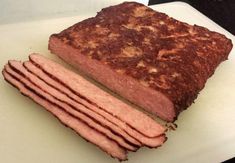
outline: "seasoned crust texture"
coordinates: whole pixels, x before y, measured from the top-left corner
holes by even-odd
[[[61,40],[65,44],[77,49],[83,55],[99,61],[103,64],[108,66],[119,74],[128,76],[133,78],[143,85],[157,91],[161,92],[173,102],[177,114],[188,107],[196,98],[199,92],[204,86],[207,80],[214,72],[217,66],[223,61],[227,59],[229,53],[232,48],[232,42],[223,35],[210,31],[206,28],[181,22],[170,17],[163,13],[157,12],[141,4],[133,2],[126,2],[121,4],[102,9],[95,17],[87,19],[74,25],[58,34],[53,34],[51,38],[55,37]]]

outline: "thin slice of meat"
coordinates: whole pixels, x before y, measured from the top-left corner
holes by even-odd
[[[42,70],[29,61],[25,61],[23,64],[26,69],[44,81],[49,85],[52,87],[53,87],[65,94],[77,102],[85,106],[89,109],[93,111],[94,113],[89,114],[96,119],[103,125],[107,126],[109,128],[114,132],[119,134],[124,137],[127,141],[137,146],[141,146],[141,143],[135,139],[127,133],[121,128],[117,125],[116,125],[107,119],[117,119],[110,114],[98,108],[97,107],[97,106],[91,104],[85,100],[81,98],[74,93],[68,88],[59,82],[55,80],[52,78]],[[95,113],[101,115],[97,117],[98,116]],[[115,120],[118,121],[119,119]]]
[[[4,70],[2,71],[3,75],[6,81],[7,81],[14,86],[19,89],[21,93],[29,97],[34,101],[45,108],[46,110],[50,112],[56,117],[60,120],[60,122],[69,127],[79,134],[82,137],[88,141],[96,145],[101,149],[112,156],[113,157],[119,159],[120,161],[127,160],[127,158],[126,151],[122,148],[114,141],[111,140],[99,132],[91,128],[87,125],[81,121],[75,118],[69,114],[62,110],[57,106],[51,103],[44,99],[25,87],[22,83],[15,79]]]
[[[10,65],[10,66],[7,65],[5,66],[5,70],[10,74],[19,80],[28,87],[35,92],[46,99],[50,102],[55,104],[59,106],[65,110],[65,111],[84,122],[91,127],[104,134],[111,139],[116,141],[118,144],[127,149],[132,151],[136,151],[138,149],[137,148],[127,143],[123,138],[116,135],[106,128],[102,126],[91,118],[78,111],[73,109],[72,107],[67,104],[60,101],[46,92],[44,88],[49,90],[50,92],[50,90],[45,83],[43,85],[42,81],[38,80],[24,68],[21,62],[15,61],[9,61]],[[40,83],[41,88],[34,84],[36,83]],[[61,92],[57,92],[57,96],[59,96]],[[14,70],[10,67],[11,66],[15,69]]]
[[[36,64],[52,76],[68,86],[77,93],[91,101],[96,104],[109,113],[125,122],[132,127],[141,133],[149,137],[154,137],[164,134],[165,128],[156,122],[148,116],[126,104],[120,100],[114,97],[86,80],[82,77],[64,68],[58,64],[40,55],[36,54],[31,54],[29,57],[32,62]]]
[[[46,92],[59,100],[66,103],[67,104],[76,109],[78,109],[87,114],[87,115],[92,114],[93,114],[93,112],[87,109],[82,105],[79,104],[72,100],[67,96],[63,94],[59,91],[50,86],[40,79],[34,75],[33,75],[24,68],[21,62],[13,61],[9,61],[10,66],[21,73],[26,77],[35,85],[36,85],[45,92]],[[143,135],[135,131],[133,131],[133,133],[137,133],[137,140],[141,141],[144,145],[151,147],[157,147],[161,145],[165,140],[165,136],[158,137],[152,138],[146,137]],[[122,145],[123,147],[123,144],[119,144]]]

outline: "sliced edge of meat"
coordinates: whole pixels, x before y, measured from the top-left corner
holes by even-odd
[[[165,142],[166,138],[164,133],[162,133],[162,135],[155,137],[151,138],[147,137],[144,135],[133,129],[129,130],[127,130],[129,134],[135,138],[139,141],[144,145],[148,147],[151,147],[152,148],[160,146]],[[55,90],[51,89],[53,88],[47,87],[46,89],[44,88],[44,91],[46,91],[50,94],[55,97],[55,96],[59,96],[60,95],[61,97],[61,94]],[[71,104],[76,105],[76,104],[65,96],[64,96],[60,98],[65,99],[69,100],[65,102],[68,104]],[[40,86],[43,90],[43,87],[45,87],[47,86]],[[37,82],[34,84],[38,84],[41,82]]]
[[[22,63],[15,61],[9,61],[10,66],[11,66],[18,71],[27,77],[32,83],[40,88],[45,92],[67,104],[76,109],[82,109],[82,111],[87,113],[89,111],[81,105],[79,105],[57,90],[51,87],[37,77],[31,74],[22,66]],[[133,130],[131,134],[136,136],[135,137],[135,138],[145,145],[149,147],[157,147],[164,143],[165,139],[165,135],[162,135],[158,137],[150,138],[143,135],[134,130]],[[93,112],[89,112],[88,114],[93,114]],[[122,145],[123,147],[123,142],[119,145]]]
[[[46,110],[50,112],[56,117],[60,120],[61,123],[71,128],[72,129],[82,137],[88,141],[96,145],[101,149],[113,157],[118,159],[121,161],[127,160],[127,158],[126,151],[117,144],[116,142],[109,139],[105,136],[97,131],[91,128],[84,123],[72,117],[72,116],[60,109],[56,106],[37,95],[30,90],[25,87],[22,83],[15,79],[4,70],[2,72],[5,79],[7,81],[14,86],[19,89],[22,94],[29,97],[34,101],[45,108]]]
[[[85,73],[86,75],[100,83],[107,88],[128,100],[129,101],[139,106],[143,109],[151,113],[160,117],[160,118],[169,122],[175,121],[177,117],[177,113],[174,106],[173,102],[165,95],[161,91],[154,90],[141,84],[138,81],[127,75],[118,73],[106,65],[101,62],[82,54],[78,49],[73,47],[70,45],[66,44],[60,39],[55,35],[51,35],[49,42],[49,47],[50,52],[56,55],[69,64]]]
[[[114,116],[117,117],[141,133],[149,137],[155,137],[161,135],[165,132],[165,128],[159,124],[151,118],[145,114],[135,109],[109,94],[83,78],[77,74],[64,68],[58,64],[38,54],[31,54],[29,57],[30,60],[55,78],[56,78],[64,84],[65,82],[73,90],[82,96],[85,97]]]
[[[121,120],[117,119],[110,114],[100,109],[88,102],[84,99],[81,98],[75,94],[68,88],[64,85],[59,82],[55,79],[52,78],[45,72],[31,62],[29,61],[25,61],[23,64],[26,69],[38,77],[52,87],[53,87],[58,90],[65,94],[72,99],[81,104],[100,115],[100,116],[104,118],[99,118],[99,122],[108,127],[113,131],[118,134],[119,134],[124,137],[127,141],[137,146],[141,146],[141,143],[131,136],[124,130],[118,126],[119,123],[112,122],[115,121]]]
[[[111,131],[98,123],[94,121],[94,119],[85,115],[77,110],[73,109],[71,106],[56,98],[57,97],[59,97],[61,93],[60,92],[56,92],[55,96],[50,95],[49,93],[44,90],[48,90],[50,92],[52,91],[48,85],[42,81],[38,80],[37,77],[29,73],[23,66],[21,62],[15,61],[9,61],[10,66],[6,65],[5,68],[7,72],[16,78],[18,78],[21,82],[27,86],[35,92],[46,99],[50,102],[62,108],[68,113],[72,115],[85,123],[92,128],[102,133],[111,139],[115,141],[121,146],[131,151],[135,151],[139,148],[137,148],[129,144],[121,137],[112,133]],[[81,107],[83,106],[78,106]]]

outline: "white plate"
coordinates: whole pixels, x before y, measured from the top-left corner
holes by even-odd
[[[186,111],[184,111],[176,122],[178,126],[177,130],[168,133],[168,140],[161,148],[155,149],[150,149],[144,148],[135,153],[129,153],[129,162],[137,163],[164,162],[219,162],[235,156],[235,70],[235,55],[233,49],[228,60],[220,65],[213,76],[208,81],[205,87],[194,104]],[[100,162],[104,163],[113,162],[117,162],[93,145],[88,143],[78,136],[71,130],[63,126],[53,116],[29,99],[23,96],[14,88],[5,82],[1,75],[0,80],[0,154],[1,162],[7,163],[14,162],[30,163],[53,162],[62,163],[67,162],[71,163]],[[4,25],[0,25],[0,62],[1,68],[9,59],[26,60],[29,53],[34,52],[38,52],[62,62],[47,50],[48,39],[51,34],[59,31],[81,20],[90,16],[94,16],[95,12],[88,15],[81,15],[74,17],[67,17],[23,23]],[[156,10],[164,12],[177,19],[193,24],[195,23],[209,28],[211,30],[217,31],[224,34],[235,42],[233,35],[217,25],[209,19],[187,4],[179,2],[170,3],[152,6]]]

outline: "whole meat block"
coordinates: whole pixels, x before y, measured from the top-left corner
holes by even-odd
[[[200,90],[202,90],[207,80],[214,72],[217,66],[223,61],[227,59],[228,55],[232,48],[232,41],[223,35],[209,30],[200,26],[187,24],[174,19],[163,13],[157,12],[141,4],[133,2],[126,2],[121,4],[102,9],[96,16],[80,22],[57,34],[51,35],[49,42],[49,50],[70,64],[84,72],[113,91],[146,110],[154,114],[167,121],[174,121],[180,112],[190,106],[196,98]]]

